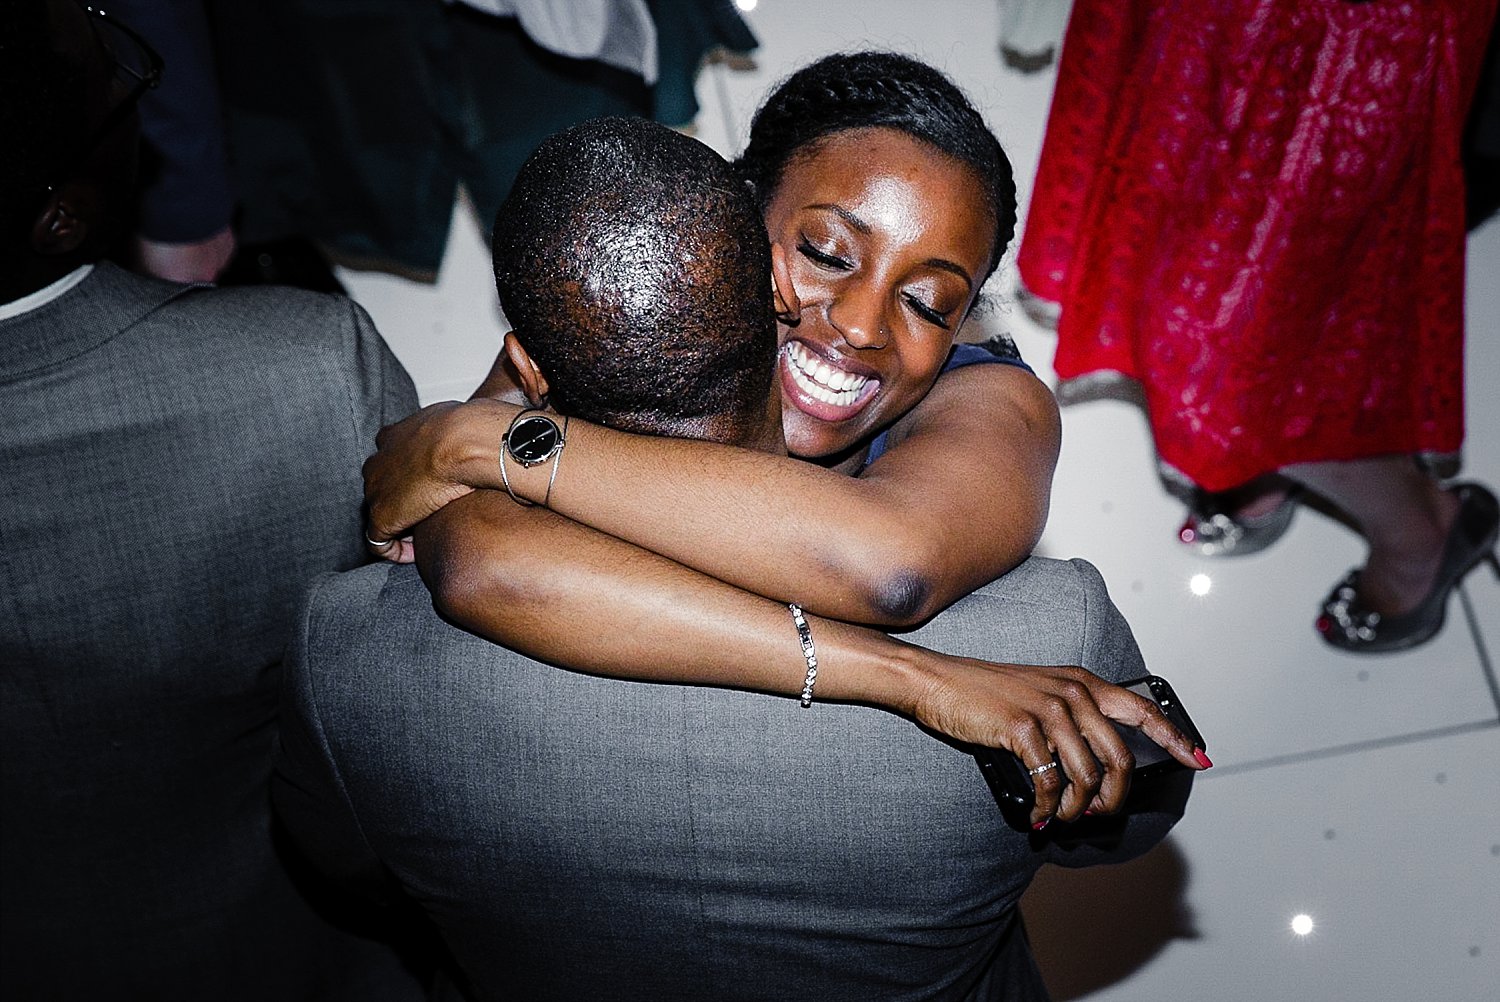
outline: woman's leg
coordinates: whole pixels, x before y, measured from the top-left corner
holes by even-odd
[[[1336,505],[1356,522],[1369,545],[1369,553],[1358,584],[1361,605],[1387,616],[1408,612],[1420,604],[1434,584],[1446,541],[1459,508],[1459,500],[1421,470],[1409,455],[1389,455],[1360,460],[1300,464],[1284,468],[1283,474]]]

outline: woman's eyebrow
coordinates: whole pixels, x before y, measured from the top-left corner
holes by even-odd
[[[973,287],[973,281],[969,273],[960,265],[946,259],[932,258],[925,261],[926,265],[953,273],[962,279],[971,291]]]
[[[817,203],[807,207],[811,209],[829,211],[833,212],[845,221],[852,227],[861,233],[867,235],[871,233],[871,226],[857,215],[838,205],[830,203]]]

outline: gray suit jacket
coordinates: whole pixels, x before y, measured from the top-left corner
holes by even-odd
[[[166,284],[103,265],[59,300],[0,324],[0,866],[0,995],[14,999],[290,999],[338,996],[350,954],[365,947],[333,933],[299,896],[273,846],[268,791],[281,661],[301,593],[316,574],[363,562],[360,465],[379,427],[415,407],[413,387],[361,310],[346,300],[283,289],[215,290]]]
[[[814,704],[729,690],[624,682],[561,671],[491,645],[439,619],[414,569],[374,566],[319,581],[289,659],[287,706],[273,797],[287,824],[322,867],[382,894],[396,889],[418,902],[441,930],[473,997],[492,999],[819,999],[1035,999],[1045,997],[1014,906],[1042,862],[1083,865],[1133,856],[1163,837],[1182,807],[1130,817],[1111,845],[1071,845],[1017,833],[1006,826],[973,758],[894,715],[855,705]],[[1092,565],[1035,559],[945,611],[912,639],[957,654],[1027,663],[1075,663],[1117,680],[1144,674],[1139,651]],[[794,633],[788,623],[788,673],[800,676]]]

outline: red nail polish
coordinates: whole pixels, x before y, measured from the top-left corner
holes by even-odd
[[[1050,818],[1032,824],[1032,831],[1040,831],[1046,828],[1050,822]]]
[[[1195,748],[1193,751],[1194,759],[1205,769],[1213,768],[1213,763],[1201,748]]]
[[[1086,809],[1083,815],[1087,817],[1090,816],[1094,816],[1095,812],[1090,809]]]

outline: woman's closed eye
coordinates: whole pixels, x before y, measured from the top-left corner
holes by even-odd
[[[849,270],[853,267],[852,262],[829,251],[818,248],[805,238],[798,242],[798,251],[814,263],[835,270]]]
[[[925,302],[914,295],[908,293],[903,296],[911,309],[921,318],[945,331],[950,329],[949,318],[953,311],[941,311]]]

